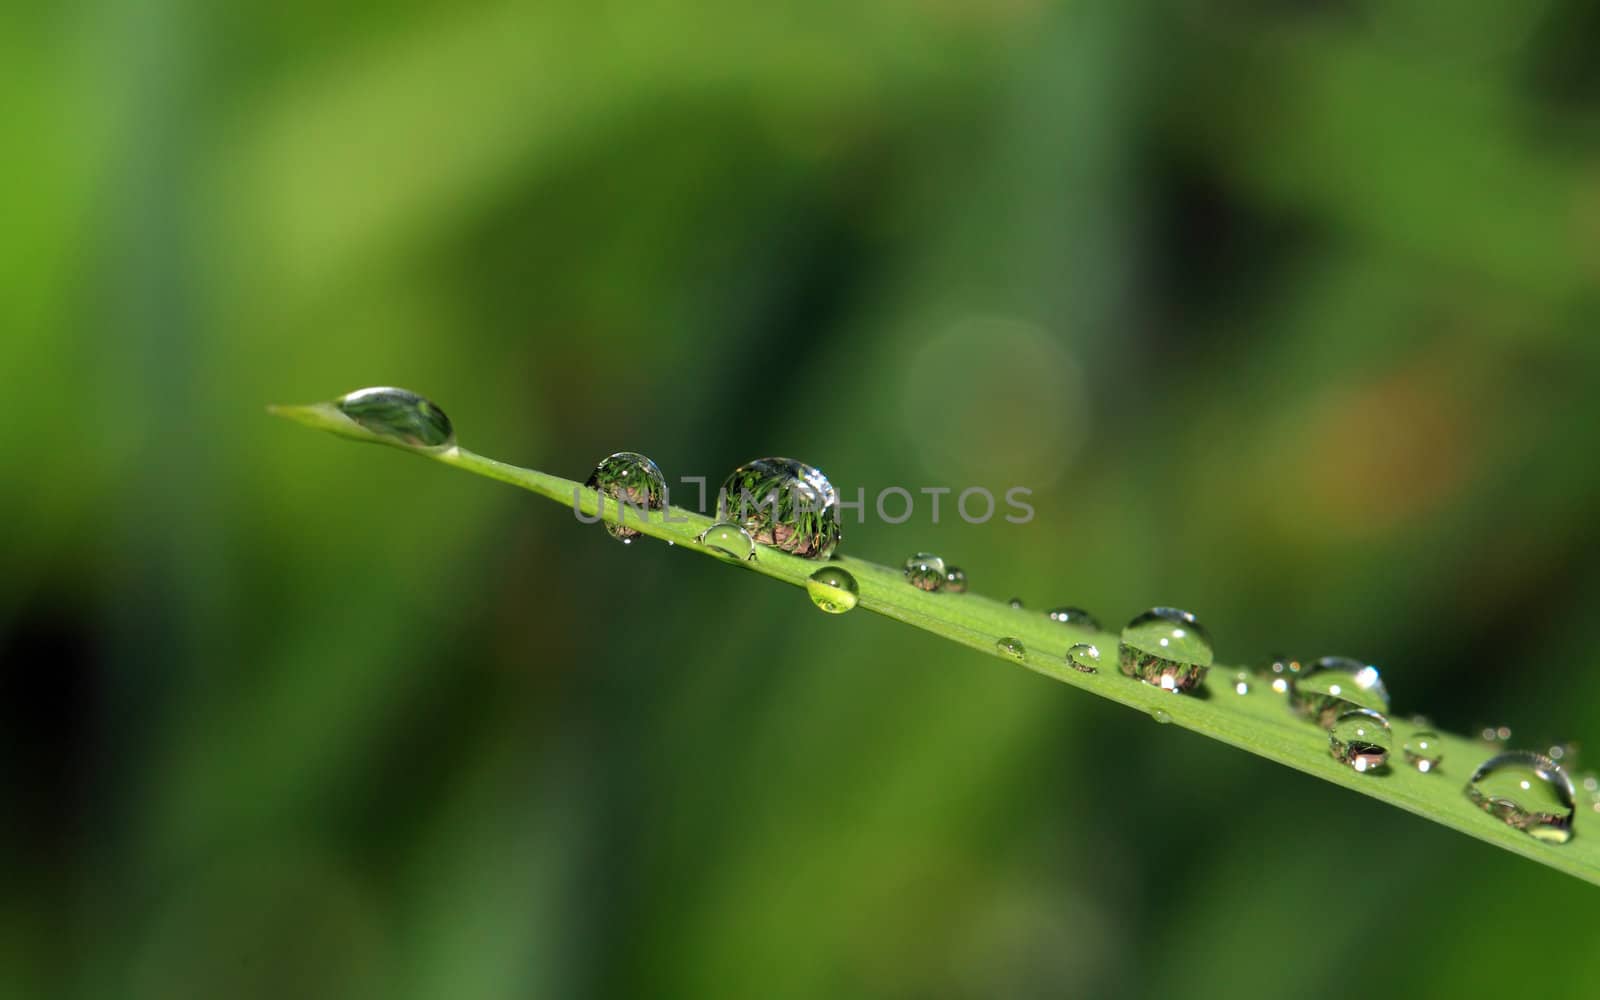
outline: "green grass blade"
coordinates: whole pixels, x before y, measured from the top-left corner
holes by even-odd
[[[1181,697],[1123,676],[1116,668],[1117,636],[1052,622],[1039,610],[1021,610],[974,593],[924,592],[905,583],[901,570],[843,555],[824,564],[762,546],[756,561],[735,560],[695,540],[714,519],[674,506],[641,521],[638,510],[619,508],[579,482],[489,459],[457,446],[433,449],[407,447],[369,432],[349,420],[332,403],[271,408],[274,413],[345,437],[396,446],[460,469],[516,486],[610,522],[623,522],[645,535],[802,588],[821,564],[843,567],[855,577],[860,591],[859,607],[922,629],[1014,665],[1020,662],[996,648],[1000,637],[1018,638],[1027,650],[1021,665],[1055,680],[1153,715],[1159,708],[1177,725],[1372,797],[1595,884],[1600,884],[1600,836],[1589,832],[1585,821],[1596,815],[1580,789],[1577,834],[1567,845],[1544,844],[1469,804],[1461,790],[1474,767],[1498,751],[1472,739],[1440,732],[1438,743],[1444,758],[1438,770],[1424,774],[1406,765],[1398,747],[1416,727],[1394,721],[1395,748],[1386,774],[1361,775],[1330,757],[1326,732],[1290,712],[1266,681],[1253,677],[1251,694],[1240,696],[1233,689],[1234,668],[1214,665],[1199,693]],[[1097,674],[1082,673],[1066,666],[1066,648],[1083,641],[1099,646],[1103,664]]]

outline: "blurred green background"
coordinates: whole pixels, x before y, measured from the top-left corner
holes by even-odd
[[[818,463],[840,488],[1031,487],[1033,523],[846,524],[844,551],[886,563],[928,547],[965,567],[978,592],[1089,608],[1111,624],[1157,602],[1194,609],[1211,628],[1222,662],[1342,652],[1382,664],[1398,709],[1457,731],[1508,723],[1519,746],[1575,737],[1600,753],[1594,647],[1600,428],[1600,5],[1576,0],[1170,0],[445,4],[86,2],[0,12],[4,217],[0,238],[0,566],[0,994],[22,997],[720,997],[1341,996],[1378,986],[1414,997],[1584,985],[1600,978],[1597,890],[1418,819],[867,614],[826,619],[799,593],[645,541],[629,548],[518,491],[272,420],[262,407],[395,383],[433,396],[476,451],[576,478],[619,448],[651,454],[674,481],[777,453]]]

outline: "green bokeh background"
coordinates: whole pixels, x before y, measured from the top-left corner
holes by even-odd
[[[752,456],[789,453],[821,465],[840,488],[1032,488],[1033,522],[968,525],[953,517],[845,526],[845,550],[884,563],[930,547],[966,568],[978,592],[1090,608],[1110,623],[1167,602],[1199,613],[1225,662],[1342,652],[1381,663],[1399,709],[1458,731],[1508,723],[1518,745],[1600,738],[1594,647],[1600,428],[1600,7],[1580,0],[1170,0],[901,0],[854,2],[243,4],[89,1],[0,12],[0,191],[0,524],[0,994],[22,997],[774,997],[1287,996],[1516,994],[1537,982],[1579,994],[1600,977],[1596,889],[1412,817],[867,614],[823,617],[797,592],[646,541],[625,548],[555,506],[504,487],[271,420],[262,407],[392,383],[430,394],[476,451],[579,479],[607,452],[639,449],[677,476],[718,477]]]

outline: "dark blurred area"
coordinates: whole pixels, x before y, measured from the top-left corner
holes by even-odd
[[[1592,609],[1600,596],[1600,346],[1600,4],[1570,0],[1074,0],[893,0],[863,3],[207,4],[89,1],[0,12],[6,222],[0,238],[0,816],[0,995],[22,997],[900,997],[1513,995],[1553,968],[1568,988],[1600,978],[1594,888],[1416,818],[865,613],[828,619],[796,592],[647,541],[627,547],[516,490],[272,420],[264,404],[326,399],[363,385],[405,385],[436,399],[474,450],[580,480],[609,451],[644,451],[677,483],[765,454],[804,457],[842,488],[1032,488],[1033,522],[847,524],[842,551],[885,563],[930,548],[966,568],[976,592],[1088,608],[1110,623],[1157,603],[1192,608],[1211,628],[1220,662],[1343,653],[1381,664],[1397,705],[1459,733],[1504,723],[1520,746],[1573,738],[1600,755]]]

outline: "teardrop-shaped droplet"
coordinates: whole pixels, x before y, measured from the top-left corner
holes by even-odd
[[[741,525],[729,522],[716,522],[696,537],[696,541],[724,555],[740,561],[754,561],[756,557],[755,543],[746,529]]]
[[[443,410],[426,398],[408,390],[391,387],[373,387],[350,392],[337,401],[336,406],[347,417],[371,433],[411,447],[440,448],[454,443],[453,425]]]
[[[1180,693],[1191,691],[1202,682],[1213,659],[1213,651],[1209,636],[1192,613],[1173,608],[1157,607],[1138,615],[1124,627],[1119,645],[1119,667],[1123,673],[1164,689]]]
[[[1004,637],[996,641],[996,649],[1003,655],[1018,661],[1024,661],[1026,653],[1024,645],[1019,639],[1012,637]]]
[[[940,590],[946,583],[947,567],[943,559],[933,553],[917,552],[905,560],[903,572],[906,580],[918,589],[931,592]]]
[[[1390,708],[1389,696],[1377,668],[1351,658],[1330,656],[1322,658],[1290,677],[1288,689],[1289,705],[1324,728],[1330,727],[1338,715],[1353,708],[1366,708],[1386,714]]]
[[[1548,757],[1527,751],[1511,751],[1493,757],[1477,768],[1464,790],[1469,800],[1500,820],[1542,841],[1559,844],[1572,839],[1575,810],[1573,786],[1565,771]]]
[[[1066,661],[1068,666],[1080,672],[1092,674],[1097,673],[1100,659],[1100,651],[1095,645],[1086,643],[1072,645],[1066,652]]]
[[[826,566],[813,573],[807,580],[806,589],[813,603],[824,612],[831,614],[842,614],[856,607],[859,600],[859,587],[853,576],[843,569],[835,566]]]
[[[1302,664],[1298,659],[1285,655],[1275,654],[1256,667],[1256,673],[1269,683],[1274,691],[1281,694],[1286,693],[1291,679],[1302,671]]]
[[[1059,607],[1046,612],[1051,621],[1092,631],[1101,631],[1101,624],[1095,617],[1083,609],[1074,607]]]
[[[1379,770],[1386,764],[1393,741],[1391,729],[1387,719],[1381,713],[1365,708],[1358,708],[1339,714],[1329,731],[1330,752],[1335,759],[1346,764],[1359,773],[1369,773]]]
[[[743,525],[755,542],[810,559],[825,559],[833,553],[841,537],[837,491],[820,470],[797,460],[773,457],[754,460],[736,468],[723,482],[718,501],[718,519]]]
[[[1008,605],[1011,609],[1020,610],[1024,608],[1024,602],[1019,598],[1013,597],[1008,600]]]
[[[966,574],[961,568],[954,566],[948,566],[945,575],[944,590],[953,593],[965,593],[968,588],[968,582]]]
[[[661,510],[665,507],[666,487],[664,476],[656,463],[644,455],[633,452],[617,452],[601,460],[587,479],[585,485],[616,501],[615,508],[622,523],[603,522],[608,534],[627,545],[641,535],[640,530],[625,526],[629,518],[643,523],[649,516],[648,512]]]
[[[1152,719],[1159,724],[1168,724],[1173,721],[1173,717],[1167,710],[1157,707],[1151,709],[1149,713]]]
[[[1407,762],[1419,772],[1425,773],[1436,772],[1442,762],[1442,749],[1438,735],[1430,730],[1419,730],[1411,735],[1404,743],[1402,748]]]

